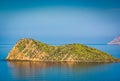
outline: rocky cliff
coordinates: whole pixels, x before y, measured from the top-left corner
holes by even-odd
[[[117,59],[106,53],[91,47],[86,46],[81,44],[71,44],[58,46],[54,46],[43,43],[32,39],[24,39],[26,38],[19,40],[16,44],[12,49],[6,59],[6,60],[10,60],[14,61],[18,60],[23,61],[54,61],[58,62],[63,61],[69,61],[86,62],[117,62],[120,60],[118,59]]]

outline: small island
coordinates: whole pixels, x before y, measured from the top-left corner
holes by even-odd
[[[120,59],[115,58],[110,55],[106,53],[91,47],[86,46],[81,44],[70,44],[58,46],[54,46],[40,42],[36,40],[32,39],[22,38],[24,39],[19,40],[16,44],[12,49],[8,55],[6,59],[6,60],[13,61],[51,61],[58,62],[65,61],[82,62],[120,62]]]

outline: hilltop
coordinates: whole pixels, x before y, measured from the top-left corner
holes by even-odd
[[[8,55],[6,59],[6,60],[10,60],[15,61],[15,60],[24,61],[53,61],[57,62],[64,61],[68,61],[85,62],[116,62],[120,61],[119,59],[117,59],[106,53],[91,47],[86,46],[81,44],[70,44],[58,46],[54,46],[40,42],[33,39],[28,39],[24,38],[24,39],[19,40],[12,49]]]

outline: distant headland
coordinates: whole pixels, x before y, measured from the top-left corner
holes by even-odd
[[[106,53],[91,47],[86,46],[81,44],[70,44],[58,46],[54,46],[40,42],[33,39],[32,39],[22,38],[24,39],[20,39],[12,49],[6,58],[6,60],[17,61],[53,61],[57,62],[66,61],[85,62],[120,62],[120,59],[115,58],[110,55]]]
[[[111,44],[120,45],[120,35],[118,36],[108,43],[109,44]]]

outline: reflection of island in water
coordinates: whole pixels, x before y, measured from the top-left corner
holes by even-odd
[[[35,78],[39,80],[42,80],[40,79],[45,80],[47,78],[49,79],[50,76],[53,76],[50,78],[54,77],[53,78],[56,76],[62,75],[63,76],[71,75],[71,76],[75,74],[73,73],[84,73],[88,71],[94,71],[96,69],[101,69],[98,67],[102,66],[102,67],[108,64],[109,63],[85,63],[69,62],[59,62],[61,63],[55,62],[28,62],[14,61],[16,62],[12,61],[9,61],[8,63],[9,67],[13,68],[12,69],[12,73],[14,77],[14,78],[19,79],[24,79],[28,80],[31,79],[35,79]]]

